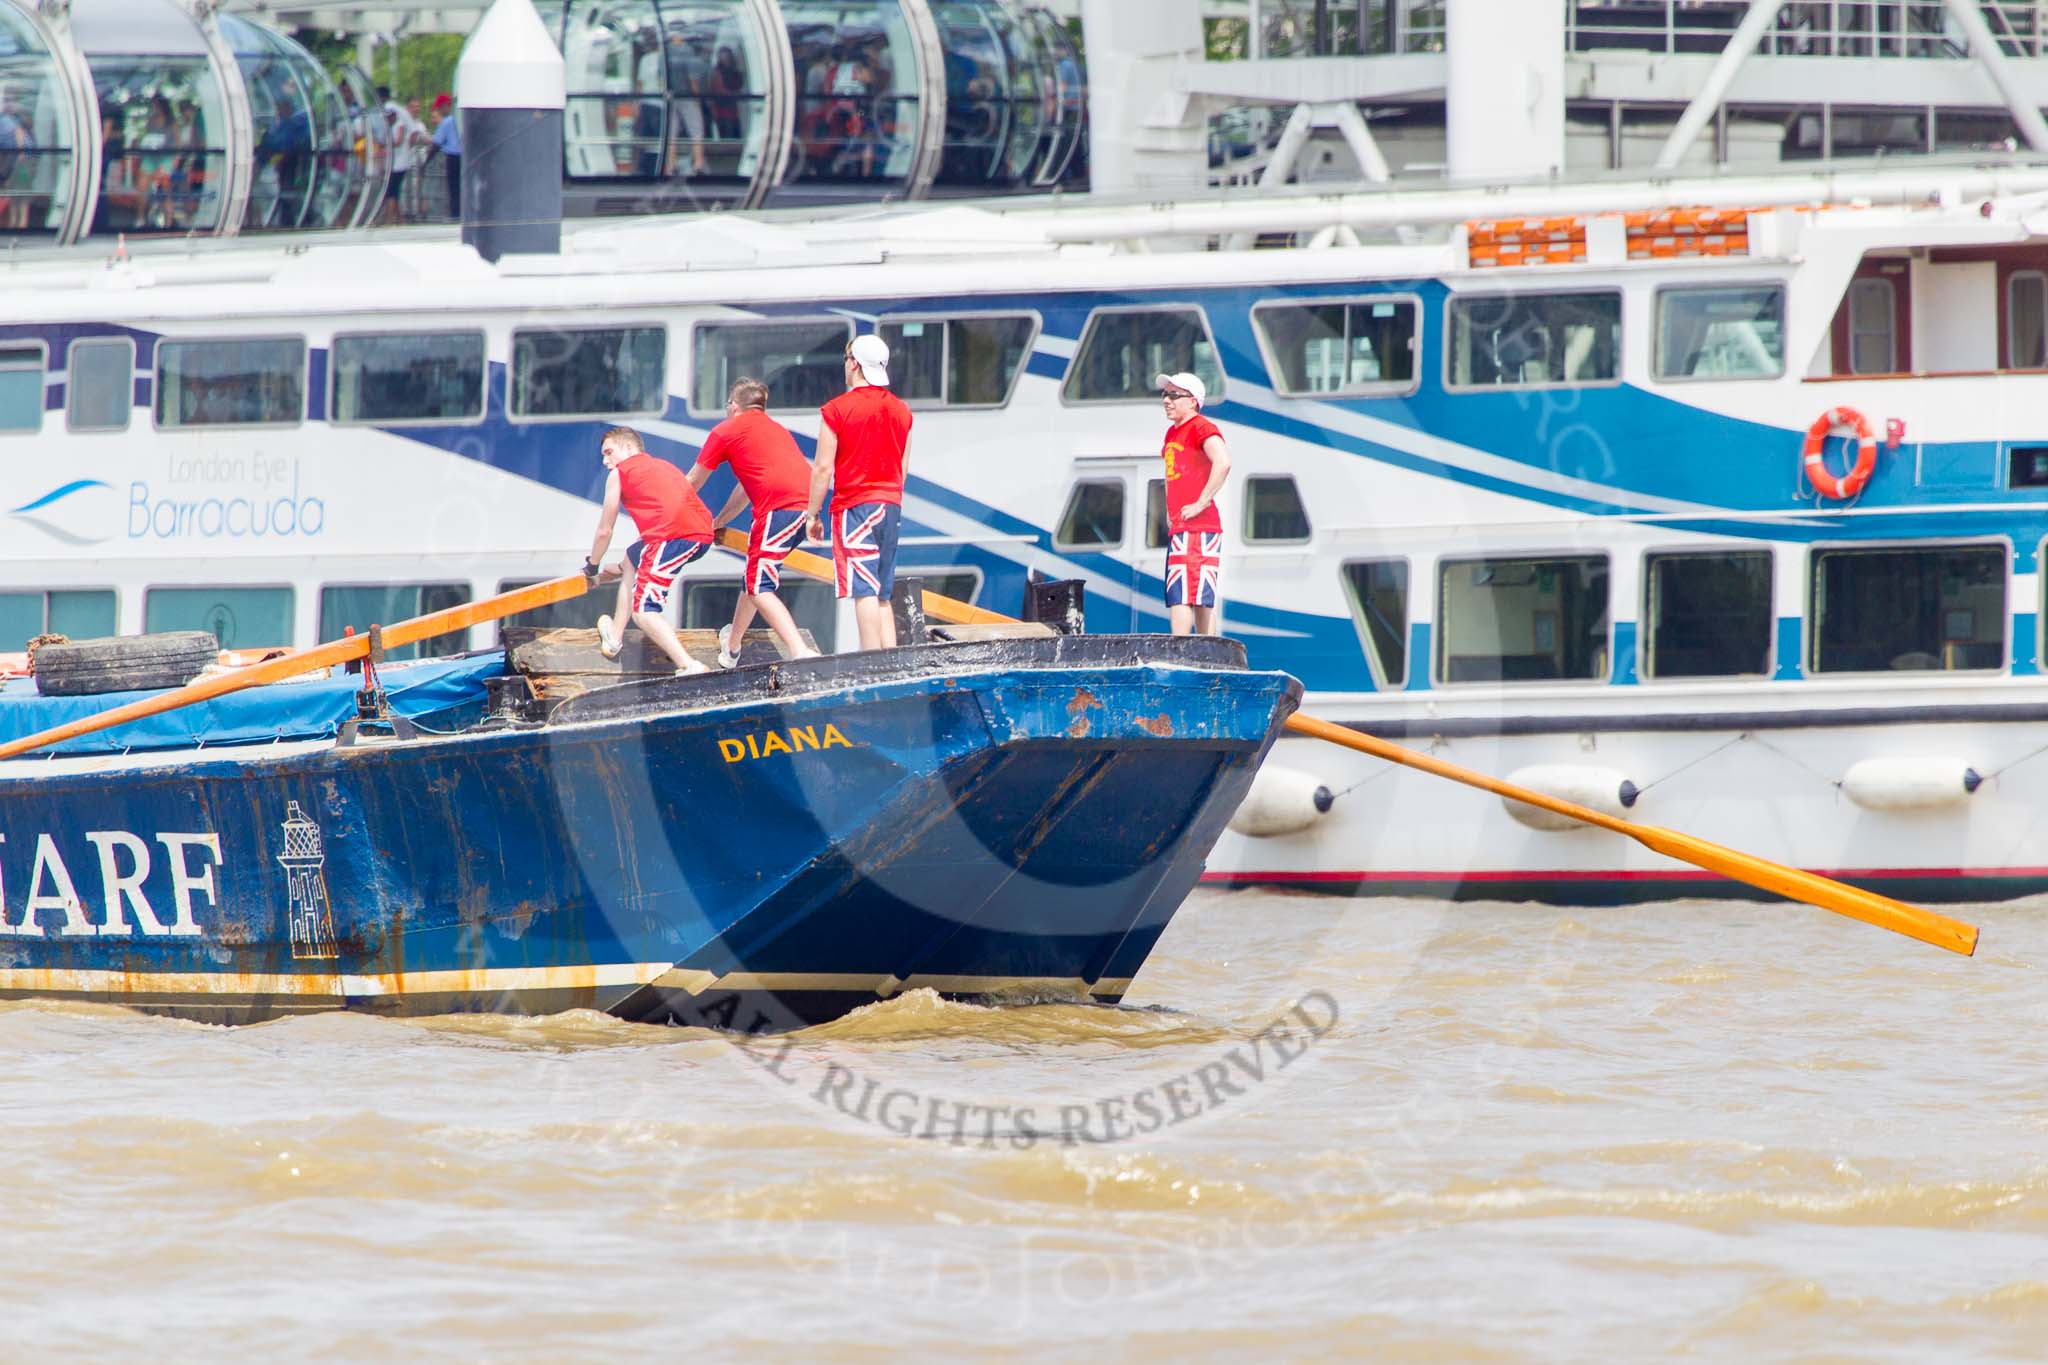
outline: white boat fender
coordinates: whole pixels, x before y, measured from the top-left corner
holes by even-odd
[[[1256,773],[1248,793],[1229,822],[1229,829],[1251,837],[1269,837],[1299,832],[1312,826],[1333,807],[1335,798],[1329,787],[1312,775],[1293,768],[1267,763]]]
[[[1842,789],[1852,802],[1866,809],[1876,811],[1928,810],[1962,803],[1981,786],[1983,779],[1975,769],[1960,759],[1935,756],[1868,758],[1853,765],[1842,778]]]
[[[1509,783],[1620,818],[1634,806],[1640,794],[1639,787],[1622,773],[1609,768],[1567,764],[1529,766],[1516,771],[1506,779]],[[1501,800],[1510,817],[1529,828],[1547,831],[1566,831],[1591,828],[1580,821],[1508,798]]]

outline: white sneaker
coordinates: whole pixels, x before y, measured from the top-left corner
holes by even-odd
[[[821,652],[815,649],[800,647],[796,653],[790,656],[794,659],[806,659],[822,657]]]
[[[710,670],[702,663],[691,657],[685,666],[679,667],[675,670],[676,676],[692,676],[706,673]]]
[[[717,662],[720,669],[729,669],[736,667],[739,661],[738,653],[729,647],[730,624],[719,628],[717,639],[718,643]]]
[[[598,616],[596,624],[599,642],[599,651],[603,657],[609,660],[618,658],[622,650],[623,642],[612,617],[608,614]]]

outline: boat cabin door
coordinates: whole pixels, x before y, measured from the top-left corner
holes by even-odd
[[[1120,633],[1163,629],[1163,607],[1146,601],[1144,567],[1146,555],[1163,556],[1163,542],[1163,485],[1159,479],[1159,460],[1154,453],[1119,450],[1076,453],[1048,548],[1086,581],[1086,626],[1091,633]],[[1160,518],[1160,534],[1152,537],[1149,524],[1156,510]]]

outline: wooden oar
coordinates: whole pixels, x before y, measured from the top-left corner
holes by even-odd
[[[1624,835],[1661,854],[1735,880],[1967,956],[1974,955],[1979,931],[1972,925],[1806,871],[1779,864],[1676,831],[1631,822],[1474,771],[1316,717],[1297,713],[1285,723],[1289,730],[1492,793]],[[1011,623],[1016,619],[930,593],[923,594],[927,616],[953,623]],[[830,580],[830,562],[796,551],[787,562],[797,571]]]
[[[368,656],[371,638],[367,634],[350,636],[196,682],[0,745],[1,759],[254,686],[270,683]],[[380,627],[381,642],[388,649],[467,629],[473,625],[578,596],[586,590],[587,581],[578,573]]]

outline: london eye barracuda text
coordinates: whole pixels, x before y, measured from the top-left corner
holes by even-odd
[[[241,490],[224,496],[223,492],[178,488],[162,490],[143,479],[130,482],[125,533],[130,540],[235,540],[259,538],[319,537],[325,529],[326,503],[322,497],[301,495],[300,461],[281,457],[171,457],[166,466],[166,484],[200,484],[213,491],[224,485]]]

